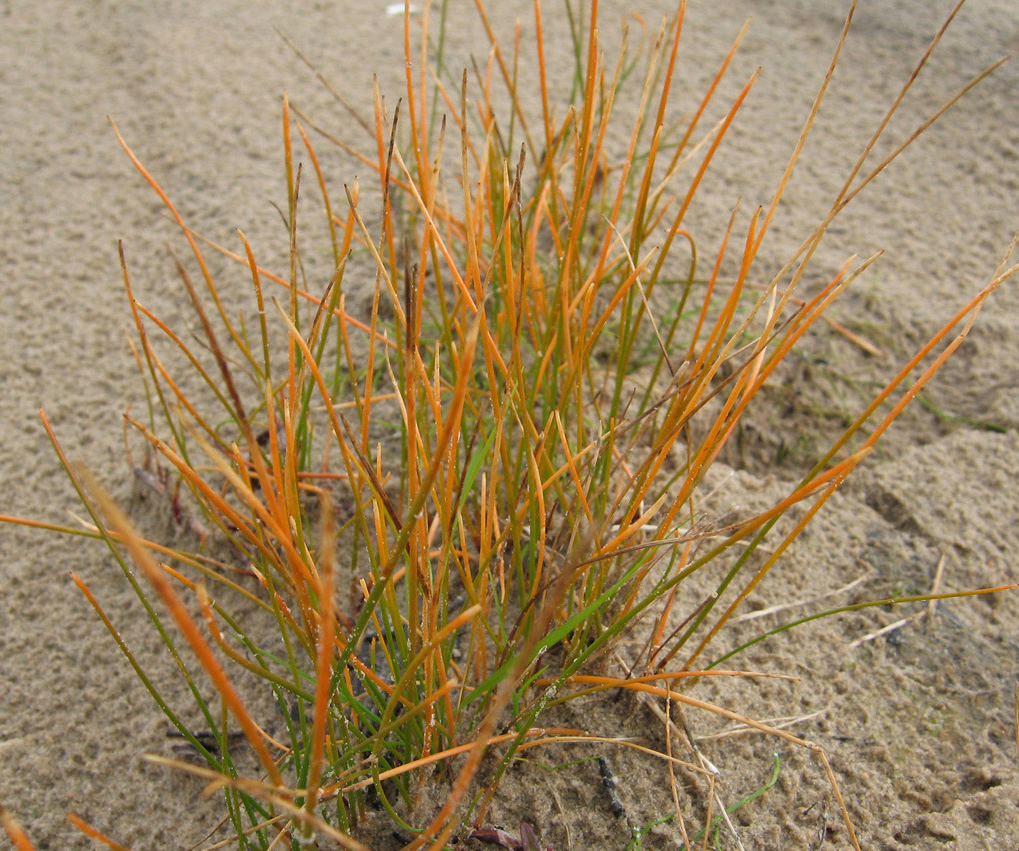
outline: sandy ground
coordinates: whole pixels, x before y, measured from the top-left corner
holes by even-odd
[[[123,238],[136,285],[155,312],[176,318],[184,306],[165,244],[178,238],[117,146],[106,117],[108,113],[197,230],[224,241],[240,225],[256,245],[280,246],[280,225],[270,202],[284,200],[279,119],[280,92],[340,133],[350,124],[275,32],[282,28],[362,109],[369,103],[373,70],[386,91],[397,92],[402,68],[399,20],[385,16],[383,0],[300,0],[284,15],[269,1],[0,1],[0,376],[0,512],[61,522],[78,506],[41,429],[36,410],[44,406],[68,453],[96,470],[117,496],[129,499],[133,488],[121,445],[120,413],[142,395],[125,337],[128,319],[115,242]],[[864,849],[1019,847],[1019,790],[1011,693],[1019,673],[1019,595],[943,603],[936,614],[854,647],[852,643],[907,613],[872,609],[786,633],[745,656],[746,667],[798,675],[799,681],[704,687],[697,693],[761,718],[810,715],[790,728],[829,754]],[[935,126],[830,232],[817,274],[835,269],[849,253],[887,252],[836,308],[835,316],[882,349],[871,357],[833,331],[819,331],[743,436],[735,473],[718,469],[717,510],[757,504],[786,490],[808,459],[918,343],[990,277],[1019,219],[1019,63],[1008,63]],[[71,809],[134,849],[188,848],[215,822],[215,803],[199,799],[197,783],[139,762],[138,753],[169,750],[164,722],[69,578],[73,570],[87,581],[157,678],[173,678],[131,595],[100,545],[4,526],[0,541],[0,801],[16,813],[40,849],[88,848],[63,817]],[[752,602],[755,608],[831,594],[827,606],[928,590],[942,557],[946,590],[1014,581],[1019,522],[1018,282],[998,291],[957,357],[852,484],[844,488]],[[702,195],[695,219],[708,246],[740,193],[747,208],[768,201],[829,58],[848,4],[794,0],[691,0],[676,108],[689,110],[746,17],[755,17],[727,91],[759,64],[765,69]],[[764,268],[776,268],[826,210],[859,149],[948,11],[950,3],[862,0],[841,70],[764,253]],[[730,805],[766,783],[779,757],[778,783],[732,818],[744,848],[846,848],[848,843],[821,767],[810,754],[763,736],[710,737],[727,725],[691,712],[686,721],[719,771],[719,799]],[[556,773],[525,764],[512,772],[491,816],[508,827],[527,819],[555,849],[624,849],[632,831],[670,813],[671,799],[662,765],[609,751],[625,813],[614,813],[594,762]],[[1019,46],[1019,6],[1009,0],[970,0],[892,129],[899,139],[974,74]],[[575,706],[572,722],[609,735],[641,732],[661,747],[661,724],[645,709],[624,699]],[[455,0],[453,53],[461,63],[483,43],[471,3]],[[603,3],[603,29],[610,33],[627,8],[657,19],[671,3]],[[686,779],[680,799],[691,825],[702,823],[708,796]],[[733,629],[731,643],[812,610],[805,606]],[[531,13],[523,0],[491,2],[502,31]],[[546,4],[551,42],[565,45],[565,17],[559,4]],[[646,832],[642,848],[676,847],[673,823]],[[337,156],[326,166],[339,182],[357,169]],[[861,575],[867,579],[848,593],[832,593]],[[739,847],[723,832],[719,847]]]

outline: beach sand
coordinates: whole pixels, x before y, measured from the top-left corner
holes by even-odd
[[[2,0],[0,4],[0,354],[0,513],[63,523],[82,512],[39,423],[43,407],[69,456],[85,463],[125,505],[138,502],[122,441],[121,414],[145,402],[129,346],[130,320],[116,250],[122,239],[137,295],[156,313],[178,323],[188,311],[167,245],[182,256],[187,248],[115,141],[108,114],[196,231],[233,246],[240,226],[268,266],[285,256],[285,233],[272,203],[285,204],[280,117],[281,92],[325,127],[363,145],[363,136],[276,32],[284,31],[365,115],[371,110],[372,72],[395,101],[403,74],[401,18],[387,15],[383,0],[299,0],[284,15],[270,2]],[[1019,846],[1019,782],[1012,694],[1019,672],[1019,593],[941,602],[934,613],[874,639],[854,643],[922,606],[863,610],[783,633],[741,657],[738,665],[800,678],[706,684],[695,693],[761,720],[806,716],[788,728],[827,752],[864,849],[1001,849]],[[1019,63],[1011,62],[977,87],[856,201],[829,231],[807,291],[852,255],[886,254],[836,305],[832,315],[882,352],[874,356],[829,327],[818,327],[715,476],[714,509],[752,508],[785,493],[845,423],[935,329],[990,279],[1019,219]],[[0,528],[0,801],[15,814],[41,851],[93,847],[64,818],[71,810],[135,850],[190,848],[217,822],[220,801],[200,798],[201,782],[140,761],[145,751],[174,755],[167,724],[69,576],[82,576],[172,700],[187,700],[137,601],[102,544],[5,525]],[[929,590],[943,559],[942,590],[960,590],[1015,582],[1019,521],[1019,281],[996,292],[956,356],[753,595],[751,609],[816,600],[733,628],[731,644],[819,609]],[[848,5],[807,0],[691,0],[674,97],[676,115],[691,111],[747,16],[755,18],[718,100],[726,104],[758,64],[764,69],[688,218],[710,256],[738,195],[746,212],[769,201],[825,71]],[[952,4],[861,0],[839,71],[762,253],[760,273],[774,272],[824,215],[863,146]],[[685,720],[718,771],[716,800],[730,806],[766,784],[778,762],[778,783],[731,818],[746,849],[850,847],[823,768],[811,753],[760,734],[712,738],[731,722],[688,709]],[[489,819],[510,829],[527,820],[555,850],[626,848],[632,832],[670,814],[672,799],[663,762],[606,748],[625,813],[615,812],[594,761],[552,772],[532,761],[511,769]],[[1009,0],[969,0],[910,95],[890,135],[900,140],[982,68],[1019,47],[1019,6]],[[621,698],[576,703],[570,723],[604,735],[642,735],[663,748],[662,725],[641,704]],[[450,66],[488,53],[472,3],[451,3]],[[553,80],[569,73],[567,22],[560,3],[545,4]],[[624,13],[638,9],[653,26],[674,4],[602,2],[602,31],[613,41]],[[529,1],[490,2],[495,29],[508,38],[519,16],[525,42],[534,29]],[[680,774],[681,804],[695,831],[709,806],[706,786]],[[359,173],[350,158],[330,149],[324,167],[337,187]],[[675,847],[675,821],[646,831],[641,848]],[[596,755],[581,746],[542,758],[551,766]],[[737,847],[724,829],[721,848]],[[385,833],[377,847],[400,844]]]

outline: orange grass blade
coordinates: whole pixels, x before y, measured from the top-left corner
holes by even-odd
[[[451,817],[466,794],[470,783],[479,769],[482,758],[501,715],[511,701],[519,680],[526,670],[539,643],[546,636],[550,624],[569,588],[568,578],[573,572],[574,565],[567,565],[560,576],[551,585],[550,590],[535,617],[531,630],[526,634],[509,674],[499,683],[490,699],[485,715],[476,733],[476,739],[470,745],[465,762],[458,773],[446,802],[430,824],[410,843],[405,847],[405,851],[413,851],[431,840],[430,851],[439,851],[457,826]],[[516,733],[516,738],[521,741],[526,733]],[[581,546],[589,545],[585,540]]]
[[[250,260],[244,255],[238,254],[184,226],[183,231],[195,239],[204,243],[223,256],[250,269]],[[261,266],[256,266],[257,271],[260,276],[278,285],[289,289],[290,283],[282,277]],[[366,333],[371,333],[371,328],[363,322],[341,310],[337,309],[336,314],[340,319]],[[321,299],[308,291],[298,288],[298,295],[305,300],[317,305],[321,304]],[[379,335],[379,342],[389,347],[395,347],[396,342]]]
[[[446,261],[449,270],[462,296],[466,302],[471,312],[477,314],[479,310],[478,306],[471,294],[463,275],[458,270],[458,264],[447,242],[440,235],[440,230],[418,188],[413,181],[411,174],[398,149],[393,149],[393,156],[402,171],[410,182],[408,188],[434,237],[434,243]],[[381,271],[383,267],[381,259],[372,247],[376,261]],[[388,276],[383,276],[392,289],[392,283]],[[395,294],[395,288],[391,291]]]
[[[5,807],[0,804],[0,822],[17,851],[36,851],[35,847],[30,841],[18,823]]]
[[[73,813],[68,812],[66,816],[69,822],[90,838],[99,842],[107,846],[112,851],[131,851],[127,847],[108,837]]]
[[[129,663],[143,685],[167,717],[186,738],[191,735],[187,728],[176,716],[165,702],[124,640],[86,584],[76,574],[72,573],[70,578],[85,596]],[[190,740],[192,744],[200,754],[204,749],[198,741],[192,736]]]
[[[513,85],[513,79],[508,69],[490,22],[482,0],[475,0],[475,5],[481,19],[494,56],[499,66],[501,74],[512,102],[512,107],[526,139],[533,161],[537,162],[539,160],[537,148],[530,133],[525,113],[518,98],[518,88]],[[593,6],[597,7],[597,0],[593,0]]]
[[[814,470],[819,469],[832,458],[908,376],[952,330],[958,324],[969,317],[963,331],[935,363],[940,366],[967,335],[979,309],[996,288],[1019,272],[1019,263],[1004,269],[1005,264],[1019,243],[1019,232],[1017,232],[994,278],[931,337],[874,399],[818,463]],[[912,392],[901,400],[869,437],[865,445],[873,445],[908,403],[931,377],[936,369],[929,369],[916,383]]]
[[[202,496],[236,527],[238,532],[259,550],[268,555],[259,535],[233,507],[215,491],[187,461],[179,456],[171,447],[150,431],[141,423],[129,418],[129,422],[146,437],[155,449],[174,465],[186,480],[193,484]],[[214,462],[220,461],[220,471],[226,473],[228,478],[240,494],[249,494],[251,499],[248,505],[270,529],[274,528],[273,517],[269,514],[267,509],[244,484],[239,475],[220,459],[217,453],[213,452],[206,442],[205,447]],[[292,550],[287,554],[300,560],[290,541],[289,531],[282,536],[280,543]],[[200,445],[204,442],[195,432],[193,436]]]
[[[305,812],[313,817],[318,799],[325,745],[326,727],[329,710],[336,621],[334,614],[334,561],[336,544],[331,501],[327,492],[322,492],[321,541],[319,566],[320,586],[318,593],[320,610],[315,665],[316,682],[311,747],[309,754],[308,784]],[[310,833],[306,833],[305,839],[311,839]]]
[[[300,123],[295,121],[295,125],[302,139],[316,174],[319,190],[322,194],[323,202],[333,250],[334,265],[338,267],[345,252],[341,251],[338,244],[335,218],[332,213],[330,199],[327,185],[314,149],[309,138]]]
[[[457,381],[452,394],[447,415],[436,440],[434,457],[421,480],[419,491],[408,508],[397,536],[381,570],[384,581],[376,583],[366,601],[350,641],[341,658],[344,663],[349,659],[354,643],[367,625],[368,616],[381,596],[397,565],[397,561],[409,542],[413,524],[409,521],[418,516],[424,507],[432,486],[444,462],[445,454],[455,435],[459,433],[468,383],[471,374],[480,327],[481,313],[475,313],[466,335],[466,341],[458,367]],[[349,451],[324,379],[305,342],[297,329],[278,305],[277,309],[297,345],[301,348],[324,401],[336,439],[345,453]],[[379,544],[384,544],[384,536],[379,536]],[[376,521],[380,521],[379,512],[375,512]]]
[[[107,517],[114,530],[118,532],[136,564],[140,567],[163,601],[220,694],[230,708],[265,770],[275,784],[282,784],[282,779],[273,759],[265,745],[260,730],[248,713],[241,699],[192,618],[171,585],[134,532],[125,515],[105,493],[87,470],[79,469],[78,473],[86,485],[93,499]]]
[[[268,343],[268,332],[265,314],[264,300],[259,271],[251,246],[243,231],[237,229],[237,233],[244,247],[248,265],[251,271],[253,288],[255,292],[263,350],[263,377],[266,382],[271,382],[271,361]]]
[[[222,320],[239,351],[246,351],[243,341],[232,325],[221,302],[211,273],[194,237],[186,226],[183,219],[162,188],[126,143],[112,118],[108,117],[119,144],[143,178],[157,194],[175,221],[184,233],[202,273],[204,279]]]
[[[723,62],[714,76],[690,121],[683,137],[680,141],[666,171],[666,183],[676,171],[687,145],[716,91],[738,49],[750,27],[751,20],[747,19],[729,50]],[[659,194],[665,189],[663,185],[656,189],[655,195]]]
[[[216,442],[225,448],[225,443],[216,430],[205,421],[156,354],[148,337],[143,330],[138,316],[140,342],[153,378],[153,383],[160,398],[161,405],[169,420],[171,408],[163,395],[161,386],[156,380],[156,370],[160,374],[180,404],[203,430]],[[133,309],[144,315],[158,327],[170,340],[178,346],[204,381],[207,387],[212,388],[225,409],[229,409],[229,403],[214,381],[180,337],[156,315],[139,302],[135,300],[129,290],[129,296]]]
[[[681,203],[660,251],[658,261],[651,277],[657,279],[661,271],[661,267],[669,253],[673,240],[680,230],[686,214],[714,156],[733,121],[760,73],[759,67],[750,76],[723,119],[719,123],[717,131]]]
[[[632,254],[636,254],[644,236],[639,227],[644,221],[646,208],[662,133],[664,129],[665,117],[686,10],[686,0],[681,0],[674,25],[674,31],[668,63],[664,76],[651,144],[647,155],[644,174],[640,186],[633,220],[636,225],[632,234],[630,248]],[[651,73],[649,69],[648,81],[650,85]],[[653,54],[657,58],[658,48]]]
[[[966,337],[984,300],[1005,280],[1019,271],[1019,263],[1000,273],[941,329],[905,366],[839,440],[818,466],[825,463],[846,443],[857,429],[869,416],[894,390],[952,328],[968,316],[968,320],[962,330],[912,384],[864,442],[860,450],[869,451],[881,436],[915,396],[941,368]],[[733,603],[729,607],[687,660],[687,666],[704,650],[710,640],[771,568],[780,556],[839,485],[849,470],[834,479],[800,520]],[[1010,248],[1009,255],[1019,241],[1018,233]]]

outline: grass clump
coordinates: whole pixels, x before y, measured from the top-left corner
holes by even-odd
[[[201,331],[196,342],[175,331],[137,300],[121,254],[136,333],[135,354],[146,382],[147,413],[124,421],[152,461],[136,472],[167,496],[200,551],[168,547],[142,536],[88,474],[67,459],[43,416],[54,445],[92,520],[81,533],[105,539],[175,661],[209,733],[200,737],[153,683],[83,580],[75,579],[174,728],[204,760],[205,766],[152,757],[201,776],[222,793],[239,847],[364,846],[358,837],[370,809],[379,805],[412,848],[438,848],[481,827],[505,770],[522,752],[561,741],[601,743],[614,732],[547,727],[558,705],[598,690],[623,689],[737,719],[814,752],[834,789],[854,845],[855,837],[825,753],[802,739],[689,695],[684,686],[698,676],[727,674],[708,655],[713,641],[819,509],[961,342],[985,298],[1018,268],[1005,259],[990,281],[907,362],[796,487],[770,509],[721,528],[698,510],[704,478],[765,383],[844,289],[876,259],[850,260],[810,298],[796,295],[826,227],[930,122],[875,166],[865,164],[930,51],[878,127],[827,214],[777,276],[757,288],[754,263],[832,77],[852,15],[771,202],[737,232],[737,210],[705,263],[686,219],[691,202],[757,76],[751,75],[714,127],[702,125],[743,33],[695,111],[674,129],[668,112],[686,4],[652,36],[647,53],[604,59],[596,27],[597,3],[573,19],[576,73],[566,108],[546,75],[541,4],[535,3],[534,44],[500,44],[479,1],[477,8],[490,39],[487,62],[450,82],[441,51],[430,47],[427,4],[419,43],[405,14],[406,89],[393,107],[376,91],[368,153],[354,152],[373,185],[328,186],[305,120],[282,100],[289,265],[276,272],[263,268],[242,232],[234,251],[193,234],[159,184],[117,133],[125,152],[180,226],[201,277],[197,283],[177,264]],[[302,220],[309,180],[321,198],[331,262],[324,280],[306,275]],[[205,257],[211,251],[235,261],[251,283],[251,311],[234,318]],[[608,148],[625,79],[640,91],[623,152]],[[525,61],[537,66],[539,102],[533,114],[522,101],[518,70]],[[699,571],[724,564],[708,595],[682,593]],[[256,777],[237,768],[238,747],[251,748],[261,767]],[[365,279],[373,281],[369,308],[359,312],[350,294]],[[621,640],[636,635],[644,648],[624,658]],[[263,702],[251,682],[271,694],[272,713],[252,709]],[[802,506],[780,535],[775,524],[795,506]],[[215,685],[215,702],[202,695],[201,676]],[[179,376],[167,364],[184,358],[191,373]],[[299,144],[312,173],[294,165]]]

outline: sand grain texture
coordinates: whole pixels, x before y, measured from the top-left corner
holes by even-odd
[[[383,1],[297,2],[284,16],[272,2],[214,0],[84,3],[0,1],[0,409],[0,512],[63,522],[77,504],[40,427],[36,409],[44,406],[69,454],[85,462],[125,502],[134,492],[121,444],[120,415],[128,403],[142,404],[141,388],[124,334],[129,324],[115,246],[123,238],[138,293],[155,312],[176,319],[187,309],[165,245],[182,251],[178,235],[116,144],[107,113],[197,230],[226,243],[241,226],[268,264],[286,248],[274,202],[285,200],[278,105],[284,88],[306,113],[337,129],[350,123],[274,31],[283,29],[357,105],[368,110],[373,70],[394,98],[401,88],[402,52],[399,18],[385,17]],[[761,718],[824,712],[792,728],[829,752],[865,848],[1013,849],[1019,842],[1019,793],[1010,695],[1019,673],[1019,595],[941,604],[938,617],[849,649],[849,644],[901,615],[874,609],[806,627],[760,646],[740,664],[801,676],[800,683],[711,684],[697,693]],[[0,529],[0,796],[43,851],[91,847],[63,818],[71,809],[135,850],[189,848],[217,818],[216,802],[198,799],[199,783],[139,762],[142,751],[168,752],[165,723],[68,577],[73,570],[88,582],[157,679],[171,683],[173,672],[102,546],[7,526]],[[810,451],[821,448],[849,409],[989,277],[1019,220],[1019,63],[1008,63],[948,115],[831,229],[817,271],[833,273],[849,254],[888,249],[877,270],[856,283],[833,314],[880,346],[886,357],[872,358],[829,330],[815,334],[777,396],[792,406],[779,418],[764,412],[747,426],[737,475],[718,469],[718,509],[749,505],[787,490]],[[1019,285],[1012,281],[994,295],[965,345],[925,397],[954,421],[913,406],[862,474],[836,497],[752,602],[759,607],[828,593],[865,572],[867,582],[831,605],[929,589],[939,557],[946,557],[945,588],[954,589],[1014,581],[1019,522],[1019,402]],[[737,195],[747,211],[769,200],[835,43],[848,4],[794,0],[690,1],[675,106],[690,109],[746,16],[755,20],[725,91],[760,64],[765,70],[690,217],[711,254]],[[951,5],[862,0],[841,70],[762,255],[761,268],[775,270],[826,210],[865,139]],[[610,751],[629,819],[612,815],[594,763],[553,775],[528,764],[513,770],[491,817],[509,827],[526,818],[555,849],[622,850],[632,828],[669,813],[663,766]],[[845,848],[846,839],[819,766],[805,754],[760,736],[703,742],[729,803],[763,785],[779,750],[782,770],[775,789],[734,816],[745,848]],[[1019,6],[1005,0],[970,0],[893,127],[899,139],[970,77],[1019,45]],[[610,734],[661,729],[645,709],[623,700],[576,705],[573,722]],[[453,3],[451,54],[461,63],[483,43],[470,3]],[[495,24],[508,36],[517,16],[530,33],[530,2],[491,2]],[[634,5],[654,22],[672,3],[603,3],[605,33]],[[562,7],[547,3],[549,39],[566,44]],[[333,155],[325,165],[336,186],[357,173],[351,163]],[[724,727],[717,719],[689,714],[690,727],[702,737]],[[675,847],[654,831],[643,838],[643,848]],[[761,628],[750,622],[725,639],[737,643]],[[694,796],[688,817],[697,824],[707,802]],[[561,50],[553,74],[569,68]]]

